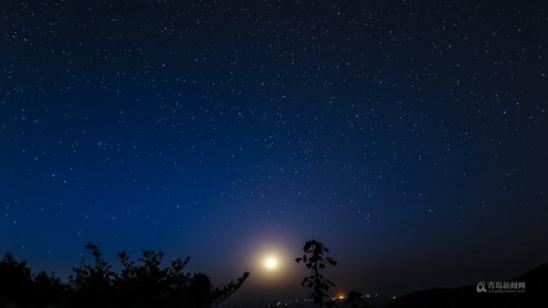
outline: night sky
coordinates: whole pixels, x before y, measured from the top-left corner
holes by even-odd
[[[89,240],[99,245],[110,260],[123,248],[136,255],[140,248],[165,250],[168,258],[191,255],[191,270],[204,272],[221,284],[249,269],[252,275],[241,294],[296,296],[304,293],[293,263],[306,239],[324,241],[340,264],[329,275],[339,290],[366,290],[390,296],[433,286],[452,286],[481,280],[511,278],[548,260],[548,121],[546,112],[548,92],[548,5],[543,1],[386,1],[55,1],[2,1],[0,9],[0,250],[28,260],[33,269],[54,271],[64,278],[85,255],[84,246]],[[251,259],[267,246],[283,254],[284,279],[262,281]]]

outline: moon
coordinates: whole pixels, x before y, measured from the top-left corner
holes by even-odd
[[[255,239],[256,242],[250,244],[253,248],[254,252],[248,254],[249,259],[246,262],[252,267],[257,283],[262,285],[266,288],[275,287],[281,287],[287,280],[295,267],[294,262],[291,262],[294,253],[288,252],[287,244],[284,245],[281,241],[270,238]]]
[[[277,257],[275,256],[266,256],[263,263],[265,269],[269,271],[276,271],[279,267],[279,261]]]

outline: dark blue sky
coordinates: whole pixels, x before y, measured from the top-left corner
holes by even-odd
[[[305,240],[313,238],[326,242],[341,265],[331,274],[341,290],[360,289],[391,295],[427,287],[468,283],[481,279],[507,278],[548,260],[548,209],[547,76],[548,10],[543,0],[509,4],[474,1],[345,1],[306,2],[286,1],[121,1],[117,2],[7,1],[0,8],[0,250],[10,250],[33,266],[66,274],[80,261],[86,241],[97,243],[110,257],[123,248],[135,253],[141,248],[163,249],[169,257],[191,255],[193,270],[204,271],[221,282],[253,267],[246,260],[262,245],[277,245],[294,257]],[[282,288],[297,289],[298,275],[289,274]],[[260,288],[252,278],[247,288]],[[262,285],[262,295],[275,286]]]

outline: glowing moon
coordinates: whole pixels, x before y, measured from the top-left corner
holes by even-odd
[[[272,242],[271,238],[261,239],[262,243],[253,243],[255,252],[249,254],[249,263],[252,268],[252,272],[257,274],[253,277],[256,279],[257,283],[263,285],[263,287],[281,287],[283,283],[287,282],[288,274],[291,273],[296,266],[296,262],[291,262],[293,254],[288,253],[287,249],[283,245],[275,243],[266,244],[264,243]]]
[[[274,271],[278,269],[279,265],[279,259],[274,256],[267,256],[264,261],[264,268],[270,271]]]

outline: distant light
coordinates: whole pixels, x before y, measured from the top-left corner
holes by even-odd
[[[339,295],[338,293],[337,299],[342,300],[346,299],[345,298],[345,294],[341,293]]]

